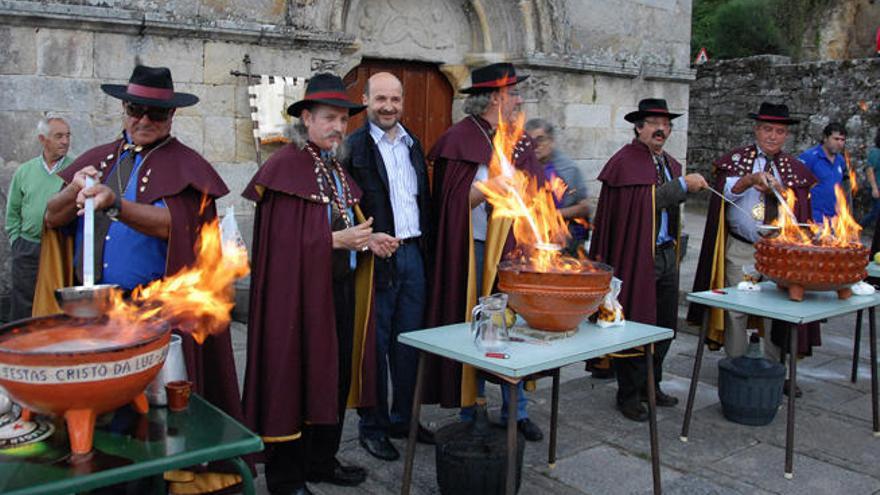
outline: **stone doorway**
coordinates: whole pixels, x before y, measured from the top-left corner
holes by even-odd
[[[354,101],[361,101],[365,83],[371,75],[380,72],[390,72],[403,82],[405,96],[402,123],[420,140],[426,153],[452,122],[452,110],[453,90],[446,77],[435,64],[415,62],[369,59],[364,59],[361,64],[354,68],[345,76],[344,80],[349,98]],[[350,121],[348,131],[351,132],[364,124],[367,112],[361,112]]]

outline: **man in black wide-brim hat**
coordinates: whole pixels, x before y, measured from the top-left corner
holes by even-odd
[[[248,425],[262,436],[267,445],[266,468],[267,485],[271,493],[310,493],[304,482],[324,482],[346,486],[358,485],[367,478],[364,468],[342,465],[337,459],[346,405],[369,408],[375,405],[377,367],[371,303],[373,260],[368,247],[372,234],[372,219],[365,220],[358,209],[361,192],[339,161],[349,117],[365,108],[348,100],[342,80],[333,74],[317,74],[310,79],[303,99],[288,107],[288,113],[299,119],[292,129],[293,142],[276,151],[256,174],[242,195],[257,203],[254,229],[247,367],[243,398]]]
[[[694,287],[694,292],[738,284],[743,278],[742,266],[754,264],[754,244],[758,239],[757,227],[761,224],[768,224],[777,218],[779,209],[775,196],[771,189],[783,190],[791,188],[796,198],[794,213],[800,223],[811,219],[810,189],[817,181],[809,170],[798,158],[783,151],[790,126],[800,122],[791,116],[786,105],[763,102],[757,113],[749,113],[748,118],[754,120],[754,144],[733,149],[714,162],[715,178],[714,187],[740,208],[728,208],[717,196],[711,199]],[[687,319],[694,324],[704,324],[704,311],[709,311],[707,341],[711,347],[717,348],[723,345],[727,354],[732,357],[744,355],[748,342],[746,335],[748,315],[736,312],[726,312],[692,303]],[[812,346],[820,343],[818,324],[799,325],[798,353],[802,355],[809,354]],[[785,323],[774,321],[772,329],[772,343],[765,338],[764,350],[768,358],[778,360],[780,345],[785,346]]]
[[[82,223],[79,219],[86,197],[93,197],[95,208],[95,282],[118,285],[128,291],[175,272],[193,263],[200,226],[216,217],[215,199],[227,194],[228,189],[211,165],[195,151],[170,135],[176,108],[197,104],[198,97],[174,91],[171,73],[168,68],[137,65],[127,85],[103,84],[102,91],[122,102],[123,132],[117,139],[86,151],[58,176],[65,181],[64,188],[48,201],[45,217],[49,242],[43,244],[34,315],[59,313],[52,292],[54,288],[81,284],[82,271],[81,255]],[[242,418],[229,329],[209,337],[199,346],[189,334],[182,334],[187,372],[195,391],[236,419]],[[207,482],[215,489],[222,489],[238,482],[237,475],[220,475]],[[96,186],[84,187],[87,175],[97,180]],[[61,242],[65,237],[76,242]]]
[[[497,180],[490,176],[489,165],[493,155],[492,139],[500,124],[511,126],[520,111],[523,100],[516,85],[530,77],[517,74],[514,65],[507,63],[495,63],[472,70],[470,87],[459,90],[468,96],[463,104],[466,117],[445,131],[429,152],[428,158],[434,165],[432,204],[432,237],[436,242],[433,256],[435,265],[429,269],[430,284],[427,301],[426,324],[431,327],[463,322],[480,297],[495,292],[498,265],[504,256],[512,253],[515,243],[510,221],[493,217],[485,196],[474,184],[480,181]],[[485,382],[477,379],[475,368],[446,360],[439,361],[432,359],[429,363],[429,378],[425,399],[429,402],[440,402],[443,407],[462,406],[462,420],[473,419],[475,398],[482,395]],[[536,158],[533,141],[524,132],[513,150],[513,165],[542,181],[543,167]],[[539,441],[544,436],[538,426],[529,419],[524,387],[520,381],[515,402],[518,428],[528,441]],[[502,421],[507,421],[509,395],[508,386],[502,386]]]
[[[590,257],[613,266],[615,276],[623,281],[619,298],[626,320],[675,329],[677,325],[679,259],[678,253],[681,228],[680,204],[686,200],[688,194],[701,190],[708,184],[700,174],[682,174],[683,167],[664,149],[673,129],[672,120],[682,115],[670,112],[664,99],[649,98],[639,101],[638,110],[626,114],[624,119],[634,125],[634,139],[614,154],[604,166],[598,177],[602,184],[595,216]],[[648,400],[649,387],[655,389],[657,406],[671,407],[677,404],[677,399],[662,392],[660,388],[663,361],[672,339],[656,343],[654,355],[654,383],[648,383],[648,371],[643,352],[639,349],[631,349],[614,355],[613,364],[618,384],[617,407],[626,418],[636,421],[648,421],[649,412],[642,403]]]

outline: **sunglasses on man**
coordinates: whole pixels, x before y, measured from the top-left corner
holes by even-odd
[[[143,105],[130,103],[126,103],[124,106],[126,114],[130,117],[138,119],[142,118],[145,114],[152,122],[164,122],[168,119],[173,109],[169,108],[162,108]]]

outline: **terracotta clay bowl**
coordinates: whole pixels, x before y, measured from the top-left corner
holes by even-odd
[[[583,320],[595,312],[604,297],[610,291],[610,282],[613,272],[610,266],[594,262],[584,262],[586,268],[577,272],[539,272],[531,270],[518,261],[508,260],[499,264],[499,290],[508,294],[508,305],[524,318],[531,328],[554,332],[564,332],[577,328]]]
[[[797,301],[803,300],[804,291],[837,291],[840,299],[846,299],[852,294],[850,286],[864,279],[867,275],[866,268],[868,264],[870,250],[865,246],[841,247],[790,244],[761,238],[755,245],[756,270],[776,283],[778,287],[788,291],[790,299]]]
[[[91,451],[95,417],[131,402],[140,413],[147,413],[147,403],[143,391],[162,367],[167,353],[171,327],[163,323],[147,324],[137,328],[111,328],[105,323],[71,318],[61,315],[22,320],[0,327],[0,383],[14,400],[30,410],[45,414],[64,417],[67,423],[72,453],[85,454]]]

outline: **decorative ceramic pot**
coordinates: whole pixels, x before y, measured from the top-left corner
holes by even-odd
[[[144,324],[136,328],[112,328],[102,321],[74,319],[61,315],[22,320],[0,327],[0,384],[16,402],[35,412],[64,417],[67,423],[72,453],[85,454],[91,451],[94,425],[96,416],[130,403],[141,413],[146,413],[148,408],[144,390],[161,368],[168,350],[170,327],[163,323]]]
[[[610,291],[610,282],[613,272],[610,266],[594,262],[584,262],[582,270],[567,272],[541,272],[535,271],[515,260],[508,260],[499,264],[499,290],[508,294],[508,305],[525,319],[529,326],[536,329],[554,332],[564,332],[577,328],[580,323],[596,311],[603,298]]]
[[[760,239],[755,245],[756,270],[774,282],[781,288],[788,291],[790,299],[797,301],[803,301],[804,291],[837,291],[839,299],[847,299],[852,293],[850,286],[864,279],[867,275],[866,268],[868,264],[870,250],[865,246],[839,247],[793,244],[764,239]]]

